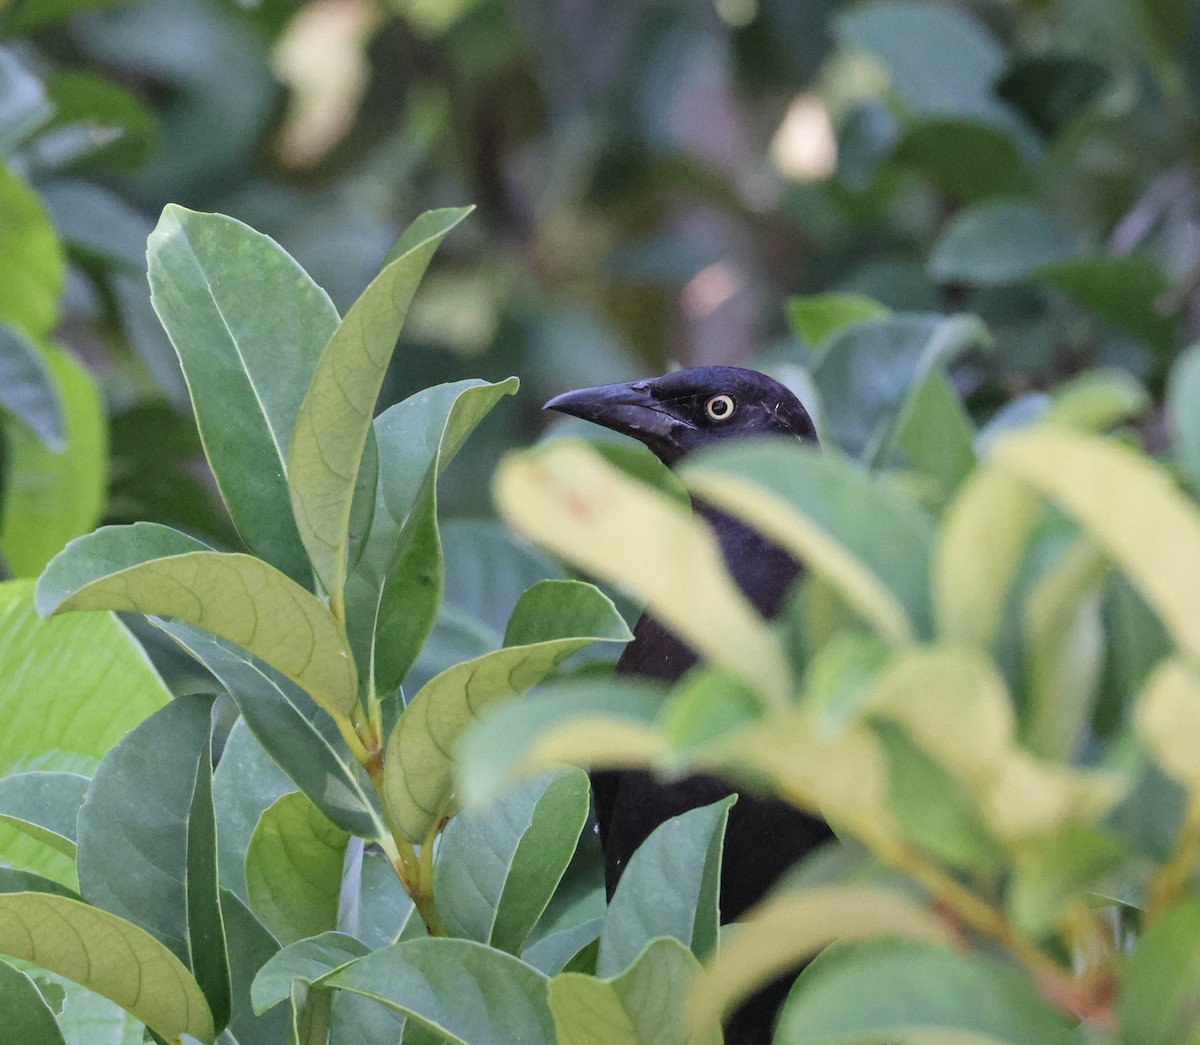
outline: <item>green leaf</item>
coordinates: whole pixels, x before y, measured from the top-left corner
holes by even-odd
[[[1047,137],[1055,137],[1074,118],[1100,97],[1112,83],[1113,70],[1097,57],[1055,50],[1042,51],[1013,56],[1004,75],[996,85],[996,93],[1019,109],[1028,120]]]
[[[1034,278],[1048,266],[1067,261],[1074,252],[1071,237],[1054,216],[1027,202],[996,201],[964,210],[945,227],[933,247],[929,263],[930,276],[942,283],[959,282],[983,286],[1007,285]]]
[[[232,989],[230,1021],[227,1029],[237,1042],[283,1042],[287,1031],[287,1011],[282,1010],[262,1015],[256,1014],[252,1006],[251,989],[255,975],[281,950],[278,943],[238,896],[226,889],[221,890],[221,905],[227,939]]]
[[[586,774],[577,769],[544,773],[519,783],[491,808],[465,811],[449,824],[439,844],[433,885],[439,911],[450,932],[516,954],[545,910],[567,868],[588,815],[589,787]]]
[[[629,968],[616,976],[602,979],[573,972],[561,973],[549,982],[548,995],[559,1045],[718,1045],[723,1040],[718,1026],[712,1025],[699,1032],[689,1020],[689,996],[700,969],[699,962],[684,945],[671,938],[660,938],[649,942]]]
[[[347,585],[349,631],[360,636],[355,648],[361,664],[372,663],[376,692],[386,694],[394,692],[407,674],[433,627],[443,593],[443,560],[437,517],[437,482],[473,430],[504,396],[514,394],[519,384],[515,377],[493,384],[473,380],[441,385],[422,391],[381,414],[374,429],[380,456],[379,489],[371,532],[361,562]]]
[[[1200,681],[1187,663],[1177,657],[1163,662],[1147,680],[1137,699],[1135,719],[1138,734],[1165,773],[1180,783],[1193,795],[1200,794]]]
[[[5,36],[19,36],[58,22],[65,21],[77,12],[117,5],[127,0],[13,0],[1,17],[0,26]]]
[[[53,107],[47,97],[41,80],[25,67],[12,51],[6,50],[0,54],[0,154],[10,155],[53,115]]]
[[[5,165],[0,164],[0,209],[6,217],[0,233],[0,321],[19,327],[29,336],[39,338],[49,334],[57,322],[59,297],[65,285],[65,261],[60,244],[41,201],[28,184]]]
[[[363,994],[403,1012],[414,1021],[445,1038],[452,1045],[487,1045],[499,1041],[518,1041],[525,1045],[555,1045],[554,1026],[546,998],[547,977],[509,954],[469,941],[440,938],[409,940],[375,952],[334,974],[325,982],[327,986]]]
[[[348,832],[371,838],[383,833],[369,783],[350,754],[334,723],[300,687],[247,652],[195,628],[175,622],[155,622],[225,684],[255,738],[276,763],[329,819]],[[293,788],[287,787],[273,798]]]
[[[104,78],[89,72],[74,70],[61,70],[50,76],[46,83],[47,93],[55,108],[54,116],[49,126],[60,132],[70,126],[104,143],[89,150],[83,158],[88,166],[98,165],[124,172],[135,171],[150,160],[158,144],[158,127],[153,111],[134,94]]]
[[[103,613],[44,621],[33,610],[33,581],[0,583],[0,664],[6,665],[0,695],[0,775],[34,769],[91,775],[105,752],[142,719],[169,700],[170,694],[138,643],[113,614]],[[75,882],[73,861],[8,827],[0,827],[0,857],[4,862],[48,874],[69,885]]]
[[[1005,437],[994,448],[994,461],[1004,470],[1041,491],[1074,517],[1123,571],[1160,618],[1176,643],[1194,658],[1200,657],[1200,617],[1195,612],[1193,593],[1200,582],[1200,514],[1158,465],[1113,441],[1060,429],[1047,428]],[[1112,497],[1112,490],[1122,491],[1119,500]]]
[[[610,599],[593,586],[579,581],[544,581],[521,597],[513,614],[524,644],[505,648],[447,669],[424,686],[411,700],[389,738],[385,758],[383,791],[391,814],[401,833],[412,843],[422,842],[441,817],[452,814],[455,745],[462,733],[486,706],[517,696],[540,681],[571,655],[594,642],[625,642],[632,636]]]
[[[0,406],[22,422],[44,447],[52,452],[61,453],[66,447],[64,418],[57,387],[41,352],[19,328],[0,322]]]
[[[1156,921],[1141,939],[1125,965],[1122,985],[1116,1006],[1122,1045],[1177,1045],[1195,1040],[1195,1012],[1200,1000],[1200,951],[1194,944],[1200,936],[1200,901],[1188,900]]]
[[[932,944],[909,941],[873,941],[831,951],[807,969],[784,1005],[774,1041],[812,1045],[891,1039],[965,1041],[987,1045],[1071,1045],[1079,1040],[1067,1019],[1044,1001],[1032,983],[1006,965]]]
[[[894,162],[916,168],[930,176],[945,192],[967,203],[1011,192],[1018,186],[1023,164],[1021,152],[1013,135],[996,126],[965,119],[936,119],[919,122],[902,137],[891,157]]]
[[[956,489],[971,471],[977,461],[974,446],[975,428],[944,372],[935,369],[924,379],[911,397],[898,425],[897,442],[914,465],[923,472],[938,479],[947,493]]]
[[[318,361],[296,421],[288,461],[291,501],[305,549],[326,591],[339,599],[345,585],[351,504],[374,407],[387,368],[416,289],[439,243],[471,210],[447,209],[427,212],[416,219],[397,244],[380,274],[371,282],[330,337]]]
[[[74,773],[36,771],[0,778],[0,820],[49,845],[73,859],[76,852],[76,820],[89,784],[88,778]]]
[[[350,836],[332,823],[301,792],[292,792],[276,800],[261,816],[249,844],[246,861],[246,884],[250,907],[272,934],[285,945],[336,928],[346,846]]]
[[[214,1040],[214,1022],[201,989],[178,958],[144,930],[108,912],[68,898],[29,892],[0,895],[0,951],[64,976],[116,1002],[170,1042],[177,1042],[185,1032],[208,1044]]]
[[[677,939],[701,959],[716,947],[719,922],[719,893],[723,844],[729,811],[737,796],[731,796],[671,818],[659,825],[635,852],[624,871],[611,900],[600,939],[596,975],[607,978],[629,967],[652,939],[665,936]]]
[[[290,944],[282,949],[260,968],[253,981],[251,995],[255,1012],[260,1014],[289,999],[294,984],[319,985],[326,977],[372,952],[367,946],[353,937],[343,933],[331,931]]]
[[[1200,481],[1200,344],[1194,344],[1180,355],[1171,370],[1166,396],[1166,413],[1172,436],[1173,459],[1195,481]]]
[[[64,412],[66,445],[62,452],[54,452],[26,429],[9,426],[6,435],[7,469],[0,527],[0,548],[11,573],[21,576],[36,576],[68,541],[92,529],[103,515],[107,498],[108,429],[101,393],[93,377],[66,350],[51,344],[40,350]]]
[[[312,573],[292,516],[288,484],[288,449],[299,411],[318,359],[339,321],[331,300],[273,240],[224,215],[195,213],[173,204],[166,207],[146,246],[153,306],[177,351],[187,380],[207,458],[236,527],[250,549],[296,581],[307,584]]]
[[[1054,390],[1051,404],[1045,415],[1046,420],[1086,431],[1102,432],[1122,421],[1142,416],[1151,406],[1151,399],[1144,386],[1125,370],[1102,369],[1086,372],[1059,384]]]
[[[0,961],[0,1010],[4,1015],[4,1033],[13,1041],[28,1045],[65,1045],[65,1041],[56,1021],[52,1010],[33,981],[29,977],[6,962]]]
[[[849,327],[890,316],[890,310],[873,299],[850,293],[827,293],[823,294],[789,297],[786,303],[788,316],[793,333],[814,349],[819,349],[834,335]]]
[[[645,599],[649,611],[703,657],[741,679],[772,702],[781,703],[790,689],[790,671],[777,641],[725,570],[723,558],[713,532],[674,500],[631,479],[580,443],[560,439],[536,450],[507,458],[497,470],[494,485],[498,508],[513,528],[586,572],[608,580]]]
[[[1027,847],[1018,854],[1007,888],[1006,906],[1017,930],[1032,937],[1039,937],[1052,930],[1071,906],[1094,903],[1093,890],[1117,872],[1127,855],[1127,844],[1112,835],[1091,828],[1075,826],[1032,847]]]
[[[886,937],[902,937],[933,942],[948,942],[948,933],[930,910],[901,895],[868,886],[835,884],[776,892],[765,900],[723,940],[719,951],[707,964],[695,986],[696,1020],[701,1026],[730,1012],[755,989],[794,968],[832,943]]]
[[[931,630],[928,579],[934,529],[929,518],[897,490],[849,462],[802,447],[771,443],[752,445],[743,441],[695,455],[680,471],[687,487],[708,502],[741,518],[804,561],[810,570],[832,582],[842,597],[889,642],[904,643]]]
[[[155,713],[118,743],[99,766],[79,816],[78,868],[84,899],[150,932],[190,967],[204,991],[219,1027],[228,1020],[230,984],[217,884],[216,835],[211,793],[211,700],[199,697],[179,697]]]
[[[58,882],[35,873],[7,867],[0,867],[0,893],[31,892],[46,893],[81,900],[77,892],[64,886]]]
[[[157,524],[143,523],[104,527],[71,543],[47,568],[38,582],[36,605],[42,614],[91,609],[116,609],[174,617],[232,641],[257,656],[306,690],[318,704],[333,713],[347,714],[358,700],[354,663],[337,623],[320,600],[262,560],[240,553],[217,553],[186,535]]]

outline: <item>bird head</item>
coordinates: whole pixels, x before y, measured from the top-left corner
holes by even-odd
[[[737,367],[715,366],[679,370],[658,378],[580,389],[549,399],[544,408],[576,416],[638,439],[669,467],[694,449],[728,438],[780,435],[816,442],[816,431],[810,416],[794,394],[777,381],[761,373]]]

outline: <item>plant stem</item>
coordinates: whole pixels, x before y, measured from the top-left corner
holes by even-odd
[[[1200,859],[1200,789],[1191,795],[1174,849],[1166,863],[1162,865],[1152,877],[1147,890],[1146,923],[1151,924],[1169,909],[1185,886]]]

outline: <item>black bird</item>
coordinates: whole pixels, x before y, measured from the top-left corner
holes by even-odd
[[[570,414],[637,438],[670,467],[693,450],[728,438],[777,436],[816,442],[816,430],[806,410],[787,388],[762,373],[736,367],[704,367],[677,371],[659,378],[578,390],[552,398],[544,408]],[[720,892],[722,921],[733,921],[753,905],[792,864],[832,836],[826,824],[779,801],[742,795],[731,811],[727,828]],[[728,784],[711,776],[695,776],[667,784],[644,772],[593,772],[594,803],[606,865],[606,889],[610,899],[629,858],[656,827],[673,817],[731,794]],[[731,575],[762,615],[776,616],[801,567],[789,554],[737,520],[696,499],[693,506],[714,530]],[[698,662],[696,654],[651,615],[643,613],[617,665],[617,672],[675,682]],[[778,1010],[794,977],[794,972],[762,990],[733,1015],[726,1028],[726,1045],[768,1045]]]

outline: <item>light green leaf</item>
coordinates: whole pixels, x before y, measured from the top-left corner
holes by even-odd
[[[933,247],[929,263],[930,275],[940,282],[960,282],[984,286],[1006,285],[1034,278],[1046,266],[1065,261],[1075,252],[1069,232],[1061,226],[1057,217],[1030,203],[1013,201],[995,201],[964,210],[945,227]]]
[[[213,1020],[202,991],[180,960],[144,930],[110,913],[69,898],[29,892],[0,895],[0,952],[18,957],[66,977],[114,1001],[173,1044],[186,1032],[208,1044],[214,1040]]]
[[[821,294],[789,297],[786,302],[788,316],[793,333],[814,349],[820,349],[830,337],[848,327],[889,316],[890,310],[875,300],[856,294],[844,293]]]
[[[934,528],[930,519],[898,491],[849,462],[804,448],[776,443],[752,445],[742,442],[699,454],[685,464],[680,473],[689,489],[714,505],[741,518],[804,561],[809,569],[831,581],[844,599],[888,641],[901,644],[930,631],[928,578]]]
[[[901,895],[866,886],[838,884],[778,892],[758,904],[729,936],[723,938],[720,950],[707,964],[696,982],[693,1001],[697,1023],[702,1026],[728,1013],[754,990],[805,961],[833,942],[889,937],[902,937],[933,942],[949,942],[949,933],[930,910]]]
[[[577,769],[547,772],[519,783],[491,808],[464,811],[451,822],[439,843],[433,888],[443,920],[451,933],[516,954],[546,908],[570,862],[589,811],[589,787],[586,774]]]
[[[600,940],[596,972],[599,977],[612,976],[629,967],[652,939],[673,936],[701,959],[716,947],[719,922],[719,890],[726,823],[736,796],[730,796],[671,818],[659,825],[639,847],[624,870],[609,905]]]
[[[452,1045],[488,1045],[501,1041],[520,1042],[524,1045],[555,1045],[554,1026],[546,998],[547,977],[515,957],[473,942],[443,938],[426,938],[402,942],[364,957],[324,981],[327,986],[364,994],[403,1012],[412,1020],[445,1038]]]
[[[76,820],[89,784],[88,778],[74,773],[54,772],[29,772],[0,779],[0,820],[43,842],[69,857],[74,858],[76,850]]]
[[[1137,732],[1163,770],[1194,794],[1200,794],[1200,681],[1190,667],[1177,657],[1161,664],[1145,683],[1134,708]]]
[[[29,977],[6,962],[0,961],[0,1011],[4,1017],[4,1033],[14,1042],[19,1042],[23,1045],[65,1045],[65,1041],[56,1021],[53,1012],[34,983]]]
[[[1196,1007],[1200,1002],[1200,950],[1194,944],[1200,936],[1200,901],[1193,899],[1168,912],[1149,929],[1126,962],[1121,990],[1116,1005],[1122,1045],[1193,1045],[1196,1029]]]
[[[935,369],[922,382],[908,402],[906,410],[898,421],[897,442],[914,465],[923,472],[938,479],[947,493],[957,488],[977,463],[973,444],[975,433],[973,424],[944,373]]]
[[[301,537],[317,575],[331,596],[340,598],[345,583],[351,504],[374,407],[387,368],[416,289],[440,242],[471,210],[459,208],[427,212],[416,219],[396,245],[387,264],[357,300],[327,342],[307,388],[292,437],[288,465],[291,500]]]
[[[273,240],[224,215],[196,213],[173,204],[167,206],[149,239],[147,253],[152,302],[183,366],[207,457],[235,525],[249,548],[293,579],[308,585],[311,571],[292,516],[288,486],[288,450],[297,417],[320,354],[339,322],[331,300]]]
[[[370,949],[354,937],[338,932],[331,931],[287,945],[263,965],[256,975],[251,990],[251,996],[255,1012],[262,1013],[288,999],[297,980],[305,985],[319,985],[326,977],[370,953]]]
[[[325,709],[345,716],[358,700],[355,666],[338,624],[320,600],[262,560],[244,554],[215,552],[177,531],[154,523],[104,527],[75,541],[53,561],[39,580],[36,601],[39,612],[46,614],[92,609],[117,609],[179,618],[242,646],[301,686]]]
[[[92,529],[101,520],[107,501],[108,426],[100,390],[88,371],[64,349],[51,344],[39,349],[64,411],[66,448],[56,454],[25,428],[7,426],[7,466],[0,529],[0,549],[12,574],[35,577],[68,541]]]
[[[604,979],[571,972],[555,975],[548,987],[549,1004],[554,1017],[558,1045],[721,1045],[721,1029],[710,1022],[702,1031],[689,1021],[688,1000],[700,967],[694,955],[678,941],[670,937],[651,940],[628,969],[618,975]]]
[[[427,683],[411,700],[389,738],[385,757],[384,795],[395,824],[410,842],[421,843],[441,817],[452,814],[455,746],[462,733],[486,706],[517,696],[540,681],[568,657],[594,642],[625,642],[632,636],[610,600],[593,586],[576,581],[544,581],[521,597],[513,614],[526,644],[507,647],[448,669]]]
[[[5,165],[0,164],[0,210],[6,217],[0,233],[0,322],[13,324],[34,338],[47,336],[57,322],[59,297],[65,284],[65,261],[61,246],[41,201],[26,182]]]
[[[495,495],[500,511],[517,531],[585,571],[616,583],[643,599],[656,618],[709,661],[741,679],[772,703],[783,703],[790,690],[790,671],[777,641],[727,573],[717,541],[709,528],[675,501],[624,475],[591,449],[579,443],[562,440],[503,461],[495,477]]]
[[[285,945],[336,928],[346,846],[350,836],[332,823],[300,792],[291,792],[276,800],[261,816],[251,838],[246,857],[246,885],[250,908],[279,941]]]
[[[1107,439],[1048,428],[1012,435],[996,443],[993,460],[1016,478],[1031,484],[1073,516],[1129,578],[1163,622],[1177,644],[1193,658],[1200,658],[1200,616],[1195,613],[1194,593],[1200,583],[1200,512],[1174,485],[1163,469],[1135,452]],[[1119,498],[1112,497],[1114,489],[1122,491]]]
[[[0,409],[6,410],[23,423],[34,436],[51,452],[61,453],[66,447],[63,410],[52,374],[41,352],[18,327],[0,322]]]
[[[1117,423],[1143,415],[1151,404],[1150,396],[1143,385],[1129,373],[1122,370],[1103,369],[1089,371],[1063,382],[1054,389],[1052,401],[1045,415],[1045,420],[1086,431],[1103,432]]]
[[[1035,986],[1007,965],[940,946],[912,941],[882,940],[831,950],[806,970],[783,1008],[774,1041],[780,1045],[816,1045],[889,1039],[967,1041],[975,1045],[1075,1045],[1078,1039],[1069,1020],[1042,999]]]
[[[1006,907],[1015,927],[1021,932],[1036,938],[1052,930],[1071,906],[1095,902],[1094,890],[1103,882],[1115,876],[1127,854],[1127,847],[1123,840],[1093,828],[1076,826],[1019,852],[1007,885]]]
[[[1181,353],[1171,370],[1166,399],[1166,416],[1171,430],[1173,455],[1176,462],[1186,471],[1193,481],[1200,481],[1200,342]]]
[[[150,932],[190,968],[203,989],[218,1025],[223,1026],[229,1015],[229,975],[217,884],[216,837],[212,800],[211,699],[191,696],[177,698],[154,714],[114,746],[98,768],[79,816],[78,869],[84,899]]]

